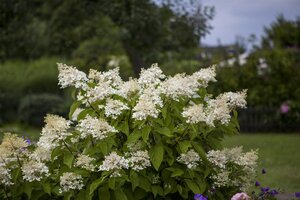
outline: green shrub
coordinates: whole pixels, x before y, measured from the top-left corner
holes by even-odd
[[[142,71],[139,79],[133,79],[123,82],[116,68],[105,72],[91,70],[88,76],[75,68],[62,64],[58,64],[59,72],[59,83],[63,88],[72,86],[76,88],[75,94],[76,98],[70,109],[69,120],[55,115],[46,115],[45,124],[40,138],[36,145],[29,142],[12,134],[6,134],[0,147],[0,181],[1,187],[0,196],[15,199],[31,198],[50,199],[111,199],[115,200],[140,199],[192,199],[195,193],[199,197],[203,195],[211,199],[229,199],[232,195],[241,190],[245,191],[254,178],[257,156],[255,151],[243,153],[242,148],[222,149],[221,141],[225,135],[237,134],[239,128],[236,107],[245,107],[246,91],[235,93],[230,92],[221,94],[214,98],[206,90],[208,83],[215,80],[215,71],[214,67],[203,69],[191,75],[178,74],[173,77],[166,77],[155,63],[151,68]]]
[[[21,121],[26,123],[30,125],[41,126],[43,125],[43,115],[44,117],[47,113],[56,114],[57,114],[65,116],[67,112],[67,107],[65,102],[63,98],[60,96],[53,94],[49,94],[45,93],[43,94],[35,94],[24,96],[20,101],[20,103],[18,111],[18,115]]]

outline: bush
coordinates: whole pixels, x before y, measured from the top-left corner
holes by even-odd
[[[36,94],[24,96],[20,101],[20,107],[19,105],[18,115],[21,121],[26,123],[30,125],[41,126],[43,125],[43,118],[47,113],[63,115],[65,116],[67,112],[67,107],[63,98],[60,96],[53,94],[49,94],[46,93],[42,94]]]
[[[16,120],[16,115],[21,99],[26,95],[30,94],[45,93],[60,94],[62,93],[57,86],[58,83],[57,78],[58,72],[55,66],[57,59],[51,58],[43,58],[33,61],[8,61],[4,63],[0,63],[0,83],[0,107],[1,117],[3,122],[14,121]]]
[[[221,142],[224,136],[238,133],[237,107],[246,107],[245,92],[234,93],[230,92],[222,94],[214,98],[205,91],[208,83],[215,80],[215,67],[200,70],[191,75],[185,75],[181,74],[166,78],[158,66],[154,65],[150,68],[142,71],[139,79],[132,79],[123,83],[116,68],[106,72],[90,71],[89,76],[75,68],[59,63],[59,82],[62,87],[74,86],[76,90],[76,100],[71,106],[68,120],[56,115],[47,115],[45,119],[46,124],[42,130],[42,134],[36,145],[10,134],[6,134],[0,147],[0,183],[3,187],[0,193],[3,197],[18,199],[36,197],[43,199],[53,198],[58,199],[115,199],[119,200],[136,199],[190,199],[194,196],[203,199],[205,195],[210,199],[227,199],[240,190],[245,191],[254,178],[257,156],[255,151],[243,153],[242,148],[222,149]]]

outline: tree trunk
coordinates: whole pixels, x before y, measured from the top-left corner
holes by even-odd
[[[141,68],[145,67],[145,65],[144,61],[141,56],[139,52],[127,42],[125,41],[123,41],[123,45],[127,55],[132,65],[134,72],[135,77],[138,77],[140,73],[141,69]]]

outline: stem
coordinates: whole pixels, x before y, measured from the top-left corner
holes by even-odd
[[[10,199],[9,198],[8,194],[6,190],[6,185],[4,189],[3,188],[6,199]]]
[[[190,123],[185,129],[182,134],[177,140],[176,138],[176,143],[180,142],[178,141],[180,140],[188,133],[187,130],[189,129],[190,125]]]
[[[101,117],[100,113],[95,109],[89,101],[87,101],[89,105],[97,115],[99,117]]]
[[[90,135],[91,142],[93,147],[95,146],[92,135]]]
[[[73,153],[67,144],[64,140],[62,140],[64,145],[74,157],[75,157]]]

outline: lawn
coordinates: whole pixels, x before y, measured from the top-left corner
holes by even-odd
[[[224,142],[224,146],[229,147],[240,146],[244,146],[244,150],[259,149],[259,170],[257,179],[264,187],[268,186],[272,188],[279,188],[286,193],[293,193],[300,190],[300,134],[242,134],[240,135],[226,138]],[[266,169],[267,173],[263,175],[260,173],[262,169]]]

